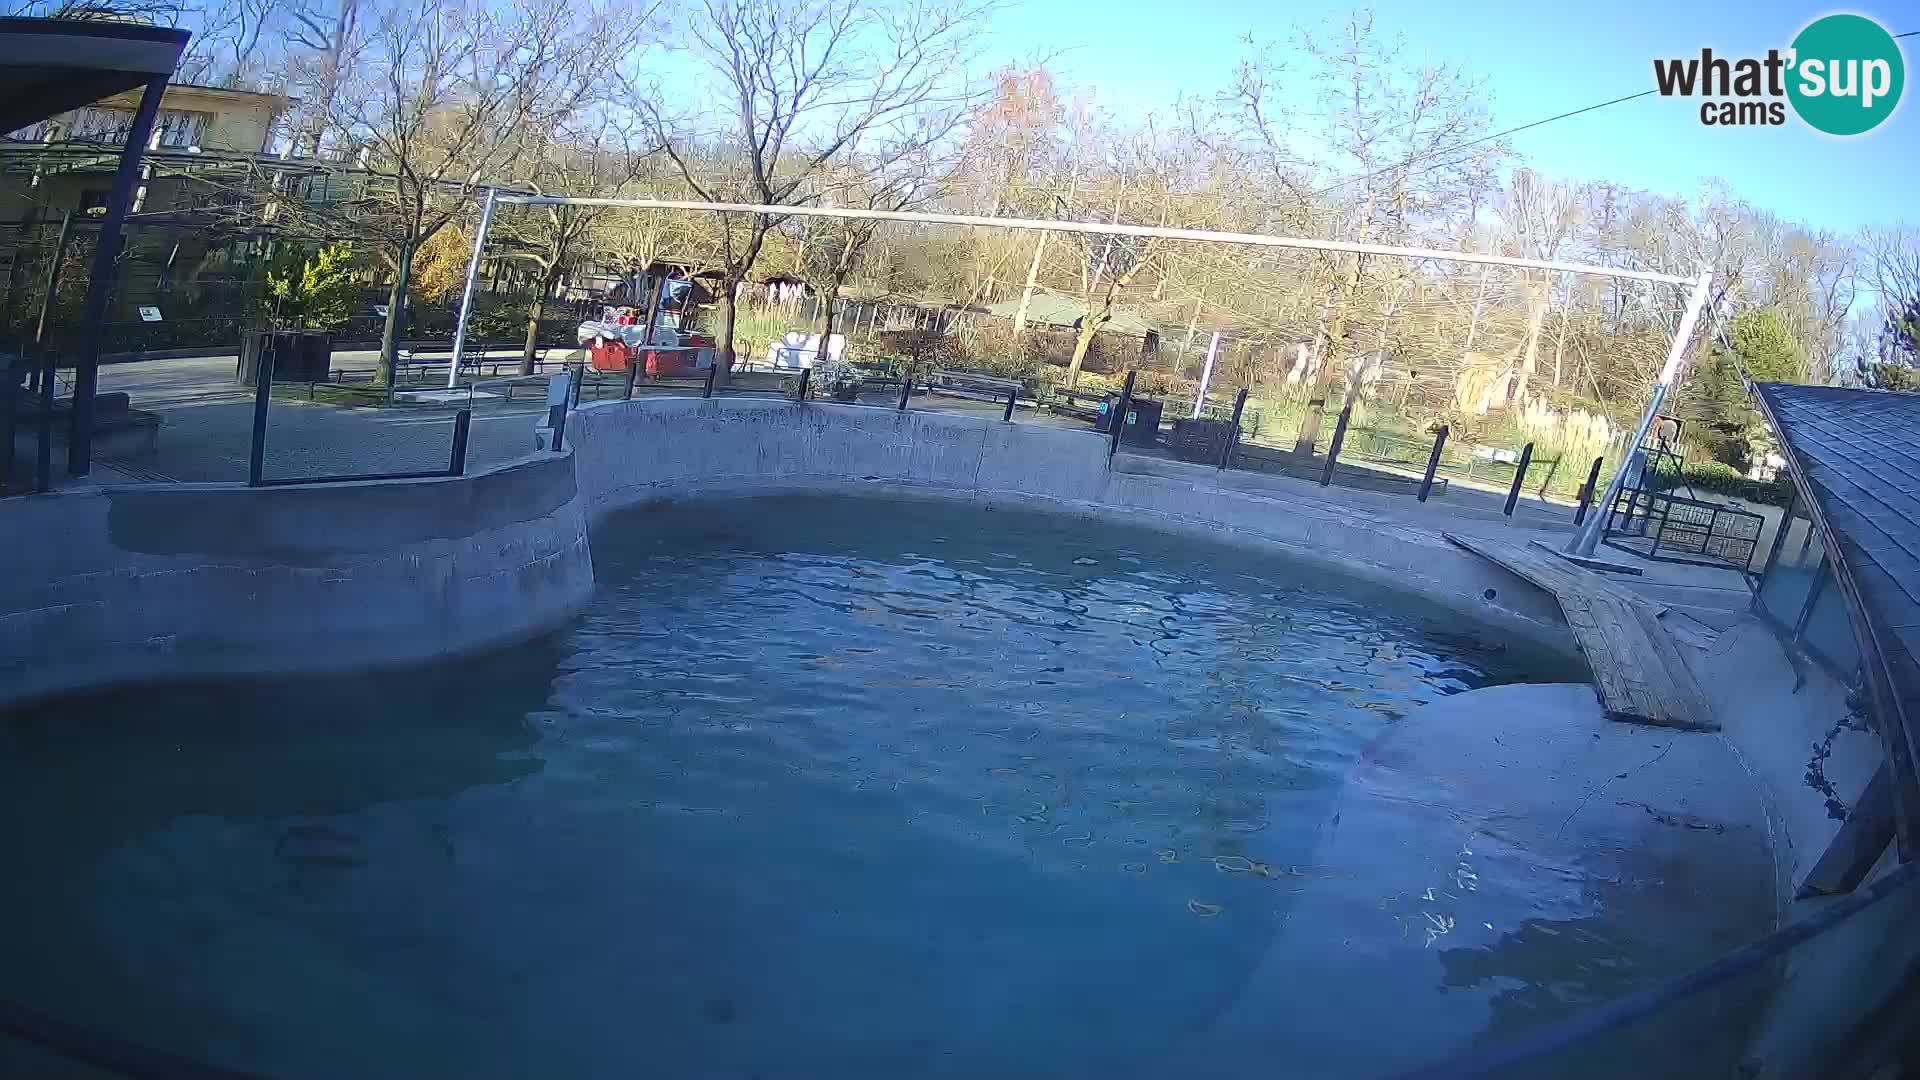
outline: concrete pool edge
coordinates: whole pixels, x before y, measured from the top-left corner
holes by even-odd
[[[0,590],[0,709],[63,694],[149,681],[354,670],[397,665],[508,643],[551,628],[573,615],[590,599],[593,584],[586,504],[575,482],[572,455],[540,454],[457,477],[265,488],[228,484],[108,485],[20,498],[0,505],[7,532],[32,541],[17,548]]]
[[[978,417],[772,400],[656,399],[590,404],[569,420],[580,486],[595,521],[614,511],[653,500],[791,494],[850,494],[967,500],[988,506],[1016,506],[1112,521],[1251,548],[1406,592],[1569,657],[1578,656],[1553,597],[1447,544],[1437,533],[1384,513],[1285,491],[1248,491],[1217,484],[1214,470],[1199,469],[1190,477],[1109,469],[1106,438],[1092,431],[1012,424]],[[1512,525],[1474,522],[1510,536]]]

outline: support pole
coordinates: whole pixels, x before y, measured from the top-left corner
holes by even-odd
[[[1503,511],[1504,516],[1512,517],[1515,511],[1526,473],[1530,465],[1534,444],[1530,441],[1523,448]]]
[[[106,216],[95,251],[79,328],[68,446],[68,473],[82,477],[90,472],[92,432],[102,326],[107,300],[118,278],[121,236],[140,169],[140,161],[147,147],[168,79],[163,75],[148,82],[136,111],[113,180]]]
[[[1011,422],[1013,418],[1018,396],[1018,388],[1010,390],[1003,416],[1003,422]]]
[[[1418,495],[1418,501],[1423,503],[1428,500],[1438,467],[1442,459],[1443,450],[1449,434],[1449,427],[1443,424],[1437,433]]]
[[[1585,486],[1581,489],[1579,502],[1574,519],[1576,526],[1583,524],[1594,498],[1598,475],[1603,463],[1604,457],[1596,457],[1591,467]]]
[[[448,390],[456,387],[462,359],[470,312],[485,240],[490,227],[498,194],[497,189],[489,187],[476,232],[474,246],[466,276],[456,325],[447,384]]]
[[[1236,445],[1242,416],[1249,391],[1243,387],[1236,395],[1229,428],[1226,434],[1217,466],[1221,471],[1229,467],[1232,455]]]
[[[807,400],[809,388],[811,367],[803,367],[800,371],[795,394],[795,401],[803,403]]]
[[[912,388],[911,376],[903,376],[900,394],[897,404],[897,411],[905,411],[907,407]]]
[[[704,388],[701,397],[706,398],[712,398],[717,374],[719,368],[717,356],[714,363],[710,365]]]
[[[1214,366],[1220,335],[1219,331],[1214,331],[1211,335],[1204,363],[1201,380],[1190,418],[1197,419],[1202,415]]]
[[[453,476],[460,476],[464,474],[468,448],[471,413],[471,409],[463,409],[456,412],[448,475]]]
[[[1611,480],[1605,495],[1600,501],[1602,512],[1583,525],[1567,546],[1568,553],[1591,556],[1596,552],[1609,508],[1616,502],[1627,478],[1644,468],[1644,452],[1642,446],[1678,374],[1695,328],[1707,300],[1713,277],[1711,267],[1700,271],[1673,340],[1659,380],[1654,387],[1645,412],[1627,447],[1627,455]]]
[[[1132,395],[1137,371],[1129,370],[1122,391],[1109,418],[1109,428],[1110,440],[1109,457],[1110,461],[1117,451],[1125,426],[1127,413],[1131,406]]]
[[[248,485],[252,487],[262,486],[264,479],[264,454],[275,362],[274,337],[270,334],[260,353],[255,372],[256,382],[250,450]]]
[[[1338,416],[1320,482],[1323,487],[1330,486],[1335,471],[1338,457],[1350,419],[1352,405],[1345,405]]]

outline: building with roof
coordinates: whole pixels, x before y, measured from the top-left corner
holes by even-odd
[[[1892,842],[1904,862],[1920,848],[1920,789],[1915,782],[1915,765],[1920,756],[1920,544],[1920,394],[1756,382],[1753,388],[1760,410],[1780,440],[1796,494],[1761,576],[1754,609],[1801,658],[1860,690],[1862,710],[1884,749],[1885,760],[1801,890],[1805,895],[1848,891],[1864,879]]]
[[[1086,314],[1086,308],[1073,298],[1052,293],[1035,292],[1027,301],[1025,321],[1030,325],[1063,330],[1077,330]],[[1100,327],[1100,332],[1138,338],[1159,333],[1159,327],[1135,310],[1116,306],[1109,321]],[[991,315],[1011,320],[1016,317],[1022,304],[1018,298],[991,305],[986,309]]]

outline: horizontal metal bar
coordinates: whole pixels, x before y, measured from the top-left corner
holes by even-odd
[[[1440,250],[1247,233],[1096,222],[990,217],[910,211],[890,211],[845,207],[822,207],[653,199],[626,199],[500,194],[497,202],[533,206],[573,205],[767,214],[771,215],[878,220],[1100,235],[1121,235],[1278,248],[1288,248],[1508,266],[1684,285],[1694,283],[1695,277],[1614,268],[1595,265],[1529,259],[1474,252]]]

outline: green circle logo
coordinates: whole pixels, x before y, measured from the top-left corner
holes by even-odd
[[[1794,110],[1810,126],[1828,134],[1846,136],[1862,134],[1879,125],[1895,111],[1904,85],[1904,60],[1898,44],[1887,30],[1871,19],[1853,14],[1833,14],[1817,19],[1802,30],[1793,41],[1787,91]]]

